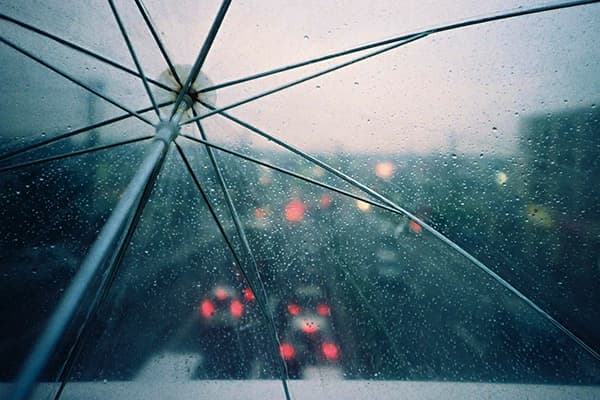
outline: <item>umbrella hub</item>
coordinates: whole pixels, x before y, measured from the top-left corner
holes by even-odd
[[[189,109],[190,116],[194,112],[198,113],[205,112],[207,108],[201,104],[215,107],[216,103],[216,90],[202,91],[215,85],[201,70],[192,83],[186,95],[190,98],[192,103]],[[174,66],[174,70],[168,69],[162,72],[158,77],[158,81],[176,90],[166,95],[162,90],[160,94],[162,99],[174,101],[177,97],[182,88],[189,77],[192,69],[192,65],[185,65],[179,64]]]
[[[168,144],[178,135],[179,131],[179,124],[174,120],[161,120],[156,126],[155,138],[164,142]]]

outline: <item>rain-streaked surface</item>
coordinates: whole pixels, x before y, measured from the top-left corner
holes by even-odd
[[[436,33],[347,67],[200,120],[201,125],[185,124],[170,151],[124,248],[109,262],[117,267],[97,275],[41,377],[37,395],[78,398],[82,386],[92,381],[96,396],[145,396],[141,383],[181,383],[182,398],[203,392],[232,396],[223,385],[284,397],[281,381],[288,382],[292,398],[342,397],[357,393],[352,381],[366,381],[375,388],[364,395],[391,399],[399,389],[416,398],[439,395],[509,398],[527,393],[554,398],[595,396],[600,382],[600,211],[598,207],[600,163],[600,73],[600,5],[588,4]],[[0,2],[0,79],[3,91],[0,100],[0,301],[0,381],[14,382],[29,352],[146,153],[158,119],[108,3],[68,1],[18,3],[4,0]],[[546,4],[541,2],[377,2],[279,4],[274,1],[232,2],[202,69],[201,85],[219,84],[368,43],[463,20]],[[189,71],[199,53],[221,2],[147,0],[141,3],[178,71]],[[173,102],[177,95],[155,84],[178,88],[135,2],[117,1],[115,6],[158,103]],[[194,114],[222,108],[378,49],[373,49],[222,88],[203,97],[209,108],[195,104]],[[368,194],[332,168],[343,172],[416,216],[418,220]],[[475,264],[429,230],[429,225],[484,264]],[[104,99],[40,64],[40,60],[100,94]],[[87,54],[50,39],[47,33],[91,51]],[[72,136],[16,155],[12,153],[61,136]],[[323,161],[321,165],[290,150],[292,146]],[[128,68],[129,73],[97,58],[98,54]],[[209,152],[202,139],[223,147]],[[164,118],[171,112],[170,104],[161,109]],[[106,146],[89,154],[70,154]],[[126,115],[135,109],[141,118]]]

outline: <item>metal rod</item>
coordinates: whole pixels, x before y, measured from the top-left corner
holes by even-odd
[[[79,86],[103,99],[124,111],[125,111],[146,123],[154,127],[154,124],[144,117],[135,111],[125,106],[108,96],[103,94],[56,67],[51,65],[28,51],[0,36],[0,42],[5,44],[42,65],[60,75]]]
[[[133,116],[132,114],[124,114],[119,116],[102,121],[97,123],[55,136],[46,140],[29,145],[23,148],[6,153],[0,157],[0,162],[28,152],[33,150],[79,134],[117,122],[124,120]],[[153,105],[136,111],[137,113],[142,114],[147,112],[153,110]],[[169,101],[158,104],[159,107],[163,107],[174,103],[174,101]]]
[[[309,65],[359,52],[381,46],[405,40],[416,35],[426,33],[431,34],[485,23],[495,21],[533,14],[566,8],[591,4],[600,2],[600,0],[589,0],[585,1],[575,1],[535,7],[508,12],[499,13],[491,16],[469,19],[456,23],[444,25],[383,40],[356,47],[307,60],[286,66],[255,74],[246,77],[233,80],[201,89],[199,93],[207,92],[246,82]]]
[[[143,85],[154,108],[156,115],[161,118],[160,112],[153,94],[149,87],[147,79],[145,75],[141,64],[137,56],[134,48],[130,40],[129,36],[123,23],[117,10],[113,0],[108,0],[110,6],[116,21],[122,34],[127,47],[141,78]]]
[[[55,392],[54,399],[59,399],[67,383],[67,379],[80,354],[86,339],[90,333],[91,322],[95,317],[100,306],[105,301],[116,278],[123,258],[128,248],[135,231],[140,218],[143,212],[143,207],[138,207],[125,234],[120,236],[118,241],[114,243],[113,248],[118,250],[110,254],[105,264],[107,267],[105,272],[101,274],[102,278],[87,309],[84,317],[78,327],[77,332],[70,344],[69,349],[57,377],[60,382],[60,385]],[[140,197],[140,204],[145,204],[148,199],[153,188],[153,185],[147,185]],[[153,181],[158,174],[159,169],[157,169],[150,179]]]
[[[24,400],[29,396],[38,377],[73,318],[80,304],[85,297],[92,282],[96,278],[108,261],[115,262],[114,255],[119,254],[125,245],[124,238],[130,233],[144,207],[157,175],[165,161],[169,145],[178,133],[178,121],[191,103],[186,100],[178,110],[172,121],[162,121],[156,128],[155,138],[142,164],[132,179],[86,256],[79,269],[50,318],[46,327],[27,358],[14,386],[10,400]]]
[[[144,206],[139,206],[135,212],[127,229],[125,234],[121,235],[113,245],[114,252],[109,255],[105,265],[107,266],[106,271],[102,274],[102,278],[100,283],[87,310],[86,314],[79,326],[74,339],[72,342],[59,374],[60,384],[59,388],[56,390],[54,398],[59,399],[67,383],[67,379],[76,361],[80,354],[84,341],[89,334],[90,323],[100,306],[106,299],[118,273],[122,260],[125,255],[135,231],[140,218],[143,212]],[[153,184],[146,185],[140,197],[140,204],[145,205],[149,198],[154,186],[154,181],[161,169],[160,167],[155,169],[150,179]],[[157,137],[170,137],[174,136],[171,132],[166,135],[162,135],[157,132]]]
[[[327,171],[337,176],[358,189],[372,196],[383,203],[396,210],[406,217],[418,224],[424,229],[450,248],[458,253],[495,280],[507,290],[515,295],[553,325],[561,331],[587,352],[600,361],[600,354],[574,333],[512,285],[461,247],[407,210],[386,197],[337,169],[309,154],[259,129],[224,112],[219,112],[219,114],[246,128],[251,131],[321,167]],[[203,105],[208,106],[208,104],[202,103]]]
[[[190,136],[186,134],[181,134],[180,136],[192,141],[202,144],[239,158],[265,167],[281,173],[298,179],[303,181],[337,193],[347,197],[367,203],[375,207],[403,216],[405,215],[395,209],[383,204],[345,190],[336,187],[319,181],[284,168],[258,159],[227,148],[223,147],[212,142]]]
[[[140,12],[164,59],[167,64],[170,71],[179,86],[183,88],[183,84],[180,79],[173,65],[155,26],[153,22],[147,9],[141,0],[134,0]]]
[[[83,300],[90,285],[101,269],[106,259],[115,251],[113,245],[126,229],[131,222],[131,218],[138,208],[143,206],[139,201],[141,194],[146,186],[151,184],[150,179],[156,169],[162,165],[166,154],[167,144],[161,140],[155,140],[144,162],[130,183],[90,250],[74,278],[51,317],[46,328],[29,355],[15,385],[11,400],[23,400],[28,397],[38,377],[54,350],[59,340],[63,335],[77,310],[79,303]]]
[[[0,167],[0,173],[23,168],[47,162],[59,160],[77,156],[99,151],[121,146],[138,142],[152,138],[152,135],[114,143],[85,149],[67,153],[24,162],[3,167]]]
[[[203,44],[203,45],[186,81],[179,93],[174,107],[172,116],[174,115],[175,111],[181,103],[185,95],[187,95],[193,82],[197,77],[211,48],[232,0],[224,0],[214,20],[207,37]]]
[[[4,14],[0,13],[0,18],[43,36],[92,57],[109,65],[135,76],[140,77],[137,72],[114,61],[106,57],[68,41],[48,32]],[[163,89],[174,93],[176,90],[158,81],[148,78],[147,78],[149,82]]]
[[[404,41],[390,45],[384,48],[353,59],[302,78],[250,97],[246,99],[236,102],[224,107],[212,110],[204,114],[190,119],[183,123],[185,125],[236,107],[281,91],[332,72],[343,68],[367,59],[392,50],[427,36],[427,33],[416,35]]]

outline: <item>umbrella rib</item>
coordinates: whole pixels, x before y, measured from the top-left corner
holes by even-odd
[[[250,287],[253,293],[258,293],[253,282],[248,275],[239,256],[232,243],[228,237],[207,195],[203,189],[180,145],[175,141],[176,147],[186,167],[196,186],[208,207],[211,214],[215,222],[227,245],[232,253],[237,264],[244,278]],[[284,376],[282,378],[282,383],[284,387],[284,391],[286,395],[286,399],[290,399],[289,393],[286,380],[287,372],[285,363],[283,363]],[[258,301],[261,311],[265,317],[272,322],[271,318],[273,317],[269,315],[267,304],[262,301]],[[275,339],[277,343],[279,347],[279,340],[275,329]],[[278,352],[276,354],[277,359],[280,359]]]
[[[130,118],[134,115],[130,114],[122,114],[122,115],[99,122],[85,127],[79,128],[73,131],[64,133],[40,142],[35,143],[17,150],[12,151],[0,156],[0,162],[17,156],[47,145],[54,143],[63,139],[75,136],[88,131]],[[153,105],[136,111],[137,113],[142,114],[147,112],[153,110]],[[158,104],[158,107],[164,107],[173,104],[173,101],[169,101]]]
[[[199,53],[187,79],[181,90],[179,92],[171,115],[171,119],[175,115],[176,111],[184,99],[190,89],[192,84],[198,75],[210,50],[231,3],[231,0],[224,0],[221,5],[208,34]]]
[[[426,33],[421,33],[403,41],[386,47],[356,58],[307,76],[250,97],[221,108],[216,109],[212,109],[208,112],[190,119],[184,122],[183,125],[191,123],[230,109],[243,105],[256,100],[281,91],[332,72],[343,68],[367,59],[384,53],[425,37],[429,34]]]
[[[117,101],[82,82],[56,67],[50,64],[21,47],[13,43],[2,37],[0,37],[0,42],[1,42],[35,61],[56,73],[75,84],[92,93],[119,108],[124,111],[125,111],[151,126],[155,126],[152,122],[142,116],[137,112],[123,105]]]
[[[442,32],[485,23],[495,21],[550,11],[600,2],[600,0],[586,0],[582,1],[574,1],[521,9],[515,11],[499,13],[489,16],[470,19],[455,23],[434,27],[429,29],[403,35],[363,45],[296,63],[255,74],[246,77],[233,80],[201,89],[199,93],[211,91],[250,81],[321,62],[389,44],[405,40],[417,35],[426,33],[430,34]]]
[[[244,278],[251,287],[253,285],[246,273],[241,260],[237,252],[218,217],[218,216],[207,195],[199,181],[188,159],[180,145],[175,141],[176,147],[185,165],[188,172],[193,179],[194,183],[208,207],[209,211],[234,258],[234,259]],[[250,288],[255,292],[254,288]]]
[[[184,87],[167,52],[147,9],[141,0],[135,0],[136,5],[146,24],[158,47],[174,78],[180,87]]]
[[[14,18],[1,13],[0,14],[0,19],[3,19],[21,27],[25,29],[36,33],[82,53],[92,57],[127,73],[140,78],[140,76],[137,72],[106,57],[85,48],[81,46],[68,41],[34,26],[26,23]],[[176,90],[156,80],[149,78],[147,78],[149,82],[163,89],[172,92]]]
[[[261,295],[264,308],[263,312],[269,323],[273,333],[275,356],[281,360],[283,373],[282,382],[286,398],[289,400],[289,392],[285,378],[287,375],[287,368],[284,360],[279,355],[280,341],[272,312],[268,307],[268,295],[259,271],[255,256],[251,248],[241,220],[226,185],[224,177],[218,162],[211,147],[205,146],[207,152],[212,166],[216,174],[217,180],[225,198],[226,203],[232,218],[238,235],[241,240],[242,246],[252,268],[253,275],[258,281],[260,292],[254,287],[252,287],[253,293]],[[199,121],[197,124],[201,137],[206,141],[207,139],[206,134]],[[249,284],[252,281],[248,280]]]
[[[187,139],[210,147],[225,153],[235,156],[239,158],[284,174],[314,185],[337,193],[347,197],[367,203],[375,207],[403,216],[405,215],[393,208],[367,198],[314,179],[297,173],[292,171],[241,153],[202,139],[197,138],[184,134],[180,135]]]
[[[105,145],[97,146],[89,148],[43,158],[37,159],[3,167],[0,167],[0,173],[19,169],[43,163],[64,159],[99,151],[134,143],[141,141],[147,140],[153,137],[152,135],[142,137]]]
[[[186,167],[196,186],[208,207],[211,214],[216,224],[228,247],[232,253],[235,260],[243,277],[250,287],[253,293],[258,293],[254,283],[248,275],[244,266],[231,241],[227,235],[206,193],[203,189],[198,179],[180,145],[175,141],[176,147]],[[282,381],[286,395],[286,400],[290,399],[285,376],[287,376],[286,368],[284,362],[283,366],[284,374]],[[257,301],[264,316],[269,320],[268,308],[263,301],[259,301],[257,296]],[[280,359],[278,352],[276,354],[277,359]],[[276,338],[278,345],[280,341]],[[275,336],[277,336],[276,329],[275,331]]]
[[[180,145],[175,141],[176,148],[185,165],[188,172],[193,180],[196,187],[200,193],[208,208],[210,213],[214,220],[229,249],[231,252],[237,265],[241,265],[241,261],[233,244],[229,238],[223,226],[218,218],[217,214],[214,208],[191,166],[191,165],[188,159]]]
[[[149,87],[147,79],[145,75],[141,64],[138,58],[125,27],[122,21],[114,3],[114,0],[108,0],[110,7],[121,32],[130,54],[135,65],[141,78],[143,85],[154,108],[155,112],[159,119],[161,118],[160,112],[153,94]]]
[[[289,151],[319,166],[350,184],[360,190],[366,193],[399,212],[403,215],[421,226],[428,232],[450,248],[458,253],[496,281],[502,286],[520,299],[595,358],[600,361],[600,354],[568,328],[553,317],[528,297],[491,269],[485,265],[468,252],[428,224],[423,221],[407,210],[393,202],[385,196],[372,189],[346,174],[313,156],[292,145],[285,142],[259,129],[224,112],[220,112],[221,115]]]

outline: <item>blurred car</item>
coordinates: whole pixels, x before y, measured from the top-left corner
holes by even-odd
[[[288,302],[283,304],[283,325],[281,334],[280,355],[285,360],[290,378],[301,378],[305,367],[312,366],[337,365],[340,357],[340,351],[338,343],[334,334],[331,308],[327,301],[323,290],[316,286],[304,286],[298,288]]]
[[[244,326],[248,322],[246,318],[248,303],[254,300],[246,290],[241,291],[229,285],[217,284],[199,301],[196,324],[197,328],[197,342],[204,359],[195,375],[196,378],[224,379],[241,379],[247,377],[250,371],[250,356],[247,352],[250,347],[245,332],[249,332]]]

